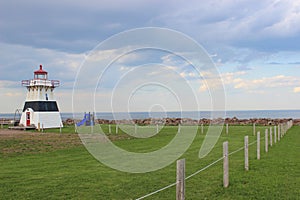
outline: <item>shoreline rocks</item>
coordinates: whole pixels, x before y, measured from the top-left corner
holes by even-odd
[[[281,123],[284,123],[290,120],[293,120],[293,124],[296,125],[300,125],[300,119],[284,118],[279,119],[263,118],[237,119],[239,118],[234,117],[232,118],[227,118],[223,119],[221,118],[213,119],[209,119],[203,118],[199,120],[192,119],[188,118],[153,118],[140,119],[126,120],[127,119],[119,120],[96,119],[95,122],[99,124],[129,124],[148,125],[163,124],[171,126],[177,126],[178,124],[189,125],[199,125],[204,124],[202,125],[217,124],[223,124],[221,123],[232,125],[251,125],[254,123],[258,125],[268,126],[273,125],[277,125]],[[76,123],[80,121],[81,120],[67,119],[62,122],[66,125],[73,125]]]

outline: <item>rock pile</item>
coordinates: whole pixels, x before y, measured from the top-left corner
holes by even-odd
[[[300,125],[300,119],[295,119],[287,118],[281,119],[259,118],[243,119],[239,119],[235,117],[231,118],[227,118],[223,119],[221,118],[213,119],[209,119],[203,118],[199,120],[192,119],[188,118],[165,118],[161,119],[155,118],[140,119],[126,120],[116,120],[98,119],[97,118],[96,123],[101,124],[129,124],[148,125],[163,124],[173,126],[177,126],[178,124],[189,125],[199,125],[220,124],[222,123],[232,125],[251,125],[254,123],[258,125],[265,125],[263,126],[272,125],[277,125],[281,123],[284,123],[290,120],[293,120],[294,125]],[[62,122],[66,125],[72,125],[81,120],[67,119]]]

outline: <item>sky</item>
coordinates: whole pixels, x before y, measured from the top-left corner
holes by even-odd
[[[122,1],[92,0],[82,1],[58,0],[48,1],[26,0],[0,1],[0,113],[12,113],[18,108],[22,108],[26,95],[26,88],[21,86],[21,80],[33,78],[33,73],[41,63],[51,79],[60,80],[61,85],[54,90],[61,112],[90,111],[94,108],[99,112],[124,111],[158,111],[203,110],[219,109],[214,103],[223,101],[225,110],[263,110],[300,109],[300,1],[290,0],[275,1],[247,0],[238,1],[234,0],[187,1],[129,0]],[[155,27],[177,32],[199,44],[213,62],[215,69],[213,76],[204,70],[197,71],[181,55],[188,56],[189,52],[182,47],[186,45],[177,39],[173,43],[182,48],[172,52],[149,49],[130,51],[136,41],[124,37],[121,43],[132,42],[132,46],[124,46],[113,44],[102,46],[107,41],[119,34],[132,29],[141,29],[145,27]],[[103,62],[119,56],[103,74]],[[224,90],[224,97],[214,96],[214,91]],[[154,35],[142,34],[146,39]]]

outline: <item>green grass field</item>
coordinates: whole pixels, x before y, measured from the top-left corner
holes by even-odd
[[[58,133],[46,133],[50,131],[59,132],[59,130],[48,130],[43,133],[28,132],[14,136],[5,136],[0,133],[0,199],[135,199],[173,183],[176,181],[176,162],[158,171],[139,174],[133,174],[116,171],[102,164],[92,157],[80,142],[72,127],[65,127],[62,134]],[[270,147],[268,153],[264,153],[264,129],[268,127],[258,126],[256,130],[261,131],[261,160],[256,160],[256,144],[249,146],[249,153],[250,171],[244,171],[244,150],[238,152],[229,156],[230,176],[230,186],[224,190],[222,177],[223,163],[219,162],[187,180],[186,181],[186,199],[300,199],[300,126],[295,126],[291,128],[281,141]],[[186,159],[186,177],[213,162],[222,156],[222,142],[229,141],[229,152],[233,152],[243,146],[244,136],[249,134],[249,144],[257,139],[252,134],[252,126],[229,126],[229,136],[223,132],[214,149],[203,159],[198,159],[198,153],[204,137],[199,131],[193,143],[188,150],[182,157]],[[158,135],[147,139],[137,139],[127,136],[120,131],[117,137],[115,133],[109,135],[116,145],[130,151],[143,152],[158,149],[165,145],[173,138],[177,131],[177,127],[167,126]],[[145,199],[175,199],[175,187],[172,187],[151,196]],[[102,125],[103,129],[107,132],[108,126]],[[116,127],[112,126],[112,131],[115,132]]]

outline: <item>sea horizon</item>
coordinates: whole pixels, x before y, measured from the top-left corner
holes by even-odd
[[[239,119],[262,118],[268,118],[272,119],[287,118],[300,119],[300,110],[294,109],[296,110],[289,109],[285,110],[238,110],[216,111],[180,111],[158,112],[113,112],[115,113],[109,112],[97,112],[94,118],[101,119],[112,120],[135,119],[158,118],[182,118],[201,119],[205,118],[209,119],[218,118],[231,118],[235,117]],[[71,119],[82,119],[84,115],[84,112],[80,113],[65,112],[61,112],[62,120]],[[14,113],[0,113],[0,118],[14,119],[15,115]]]

